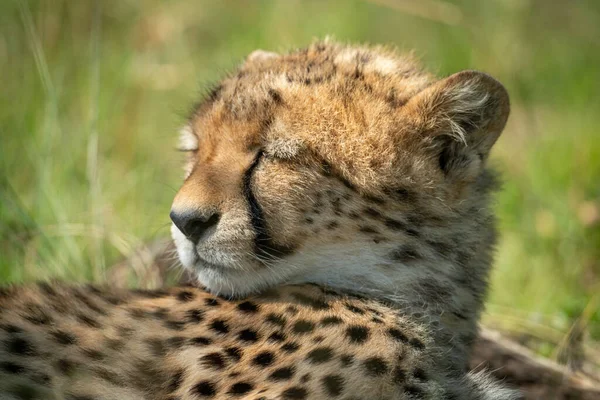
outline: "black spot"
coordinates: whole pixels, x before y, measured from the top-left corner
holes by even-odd
[[[100,361],[104,359],[105,358],[105,354],[97,350],[91,349],[86,349],[82,351],[86,356],[95,361]]]
[[[0,326],[0,330],[1,329],[10,334],[20,333],[23,332],[23,329],[17,326],[10,324],[6,324],[8,325],[4,325]]]
[[[408,337],[401,331],[398,329],[394,328],[390,328],[388,331],[389,335],[391,336],[398,341],[404,343],[408,343],[409,341]]]
[[[222,354],[217,352],[213,352],[205,355],[200,358],[200,362],[203,366],[219,370],[224,368],[226,365],[226,361]]]
[[[43,386],[47,386],[51,383],[52,379],[51,378],[48,374],[44,373],[33,373],[31,377],[32,381],[39,385]]]
[[[202,322],[204,318],[204,313],[202,310],[198,309],[191,309],[186,312],[186,320],[190,323],[197,323],[195,324]]]
[[[389,228],[393,230],[399,231],[403,231],[410,236],[416,237],[420,236],[419,232],[411,228],[405,223],[401,221],[394,219],[390,218],[386,218],[384,221],[385,225]]]
[[[453,314],[453,315],[462,320],[466,320],[468,319],[466,315],[460,312],[457,312],[455,311],[451,313]]]
[[[385,199],[382,198],[377,196],[371,195],[364,195],[364,196],[367,200],[379,205],[381,205],[385,204]]]
[[[394,188],[393,193],[395,198],[401,201],[408,202],[414,202],[416,199],[416,194],[410,190],[409,189],[400,187],[401,188]]]
[[[166,308],[162,308],[162,307],[156,309],[151,312],[150,311],[150,316],[155,319],[160,320],[165,320],[168,316],[168,311]]]
[[[383,359],[379,357],[371,357],[366,359],[363,364],[368,374],[372,376],[379,376],[387,373],[388,369],[387,363]]]
[[[96,400],[96,398],[90,396],[84,395],[68,395],[66,398],[66,400]]]
[[[133,308],[133,309],[128,310],[129,315],[133,318],[137,320],[140,320],[145,318],[149,316],[149,313],[141,309],[137,308]]]
[[[360,226],[359,227],[359,232],[365,233],[368,234],[379,234],[379,231],[375,228],[371,226],[362,225]]]
[[[350,311],[356,314],[362,315],[366,312],[362,309],[358,307],[351,304],[346,304],[345,307]]]
[[[432,240],[427,240],[426,243],[431,247],[439,254],[443,257],[447,258],[448,257],[454,252],[455,246],[451,243],[444,242]]]
[[[324,341],[325,339],[325,337],[320,335],[313,337],[312,340],[313,343],[319,343]]]
[[[120,386],[121,387],[125,386],[125,381],[120,375],[113,371],[109,370],[105,368],[92,368],[92,372],[97,375],[102,379],[116,386]]]
[[[177,372],[172,376],[168,386],[168,391],[171,393],[177,390],[181,386],[182,382],[183,384],[184,372],[181,370]]]
[[[398,367],[394,370],[393,375],[393,379],[395,383],[401,385],[405,383],[406,381],[406,373],[399,367]]]
[[[428,379],[427,375],[423,369],[421,368],[416,368],[413,372],[413,377],[421,381],[427,381]]]
[[[37,284],[41,291],[42,291],[47,295],[53,297],[57,294],[55,289],[47,282],[38,282]]]
[[[354,362],[355,360],[353,355],[348,354],[340,356],[340,359],[342,367],[346,367],[351,366]]]
[[[257,332],[251,329],[245,329],[241,331],[240,331],[238,335],[238,339],[245,342],[256,342],[259,338]]]
[[[321,324],[322,326],[337,325],[342,323],[342,319],[338,317],[334,316],[329,316],[331,317],[326,317],[321,320]]]
[[[36,351],[34,346],[27,340],[23,338],[17,337],[10,337],[6,342],[7,351],[10,353],[19,355],[24,356],[32,356],[36,355]]]
[[[205,299],[205,305],[213,307],[219,306],[220,305],[219,301],[215,298],[209,298]]]
[[[300,378],[300,382],[302,383],[306,383],[310,381],[312,378],[310,373],[306,373]]]
[[[208,92],[206,96],[206,98],[209,102],[213,102],[217,100],[218,99],[223,88],[221,84],[217,84],[219,85],[214,85]]]
[[[294,323],[294,324],[292,328],[295,333],[304,334],[310,332],[314,330],[315,325],[313,322],[305,320],[299,320]]]
[[[279,368],[273,371],[269,377],[270,380],[277,381],[286,380],[291,379],[295,372],[295,368],[292,366],[287,367]]]
[[[175,336],[167,339],[166,342],[169,347],[173,349],[178,349],[182,347],[185,343],[186,339],[187,338],[179,336]]]
[[[77,343],[77,339],[73,334],[60,330],[55,331],[51,332],[51,334],[58,343],[64,345],[72,345]]]
[[[190,344],[197,346],[206,346],[211,344],[212,342],[213,341],[209,338],[205,337],[195,337],[190,339]]]
[[[78,290],[73,291],[73,296],[91,310],[99,314],[104,315],[108,315],[108,313],[104,309],[100,307],[91,300],[83,293]]]
[[[0,370],[10,374],[21,374],[25,372],[27,370],[23,366],[10,361],[0,362]]]
[[[292,296],[299,302],[304,305],[306,305],[316,310],[325,310],[330,308],[330,305],[326,302],[320,299],[314,298],[310,296],[305,295],[301,293],[293,293]]]
[[[249,301],[244,301],[246,302],[239,303],[237,307],[240,311],[248,313],[254,313],[258,312],[259,308],[259,306],[254,303]]]
[[[122,350],[126,343],[122,340],[113,338],[109,338],[105,340],[105,346],[113,350],[118,351]]]
[[[160,339],[156,338],[152,338],[145,341],[151,353],[156,357],[163,357],[166,353],[166,348],[163,341]]]
[[[265,321],[266,322],[283,327],[284,327],[286,323],[286,318],[281,315],[271,313],[266,316]]]
[[[307,356],[307,360],[314,364],[318,364],[327,362],[331,360],[333,356],[333,350],[328,347],[318,347],[309,352]]]
[[[96,320],[86,315],[78,315],[77,318],[79,321],[92,328],[96,328],[97,329],[101,327],[102,325]]]
[[[294,342],[292,342],[284,344],[281,348],[282,350],[288,353],[293,353],[297,351],[300,347],[301,346]]]
[[[26,309],[25,319],[32,323],[36,325],[44,325],[48,324],[52,322],[52,318],[43,308],[38,305],[34,304],[29,304]]]
[[[346,335],[350,342],[358,344],[362,344],[368,339],[369,335],[369,329],[364,326],[352,325],[354,326],[349,326],[346,330]]]
[[[407,263],[413,261],[418,260],[422,258],[420,254],[413,248],[408,245],[404,245],[399,248],[395,250],[390,253],[390,257],[393,261],[397,261]]]
[[[419,350],[423,350],[425,347],[424,343],[419,339],[417,338],[412,338],[411,340],[410,338],[409,344],[413,347]]]
[[[296,386],[287,389],[282,392],[281,395],[283,400],[303,400],[307,398],[307,391],[305,388]]]
[[[421,388],[418,387],[413,385],[406,385],[404,389],[405,393],[406,393],[413,398],[423,398],[424,394]]]
[[[339,223],[336,221],[330,221],[326,226],[327,229],[329,230],[333,230],[339,227]]]
[[[56,363],[56,367],[60,373],[67,375],[71,375],[74,371],[76,369],[77,365],[76,363],[70,360],[64,359],[59,359]]]
[[[245,394],[249,392],[253,389],[253,385],[247,382],[237,382],[231,386],[228,392],[229,394],[236,395],[241,395]]]
[[[178,301],[183,302],[188,302],[194,299],[196,297],[195,296],[192,292],[188,291],[181,291],[176,296]]]
[[[268,351],[263,351],[255,356],[252,361],[253,364],[256,365],[263,367],[266,367],[270,365],[274,362],[275,358],[275,356],[272,352]]]
[[[206,397],[214,397],[216,393],[216,388],[215,384],[209,381],[202,381],[195,385],[192,389],[195,394]]]
[[[338,396],[342,393],[344,386],[344,381],[342,377],[338,375],[328,375],[322,378],[322,383],[325,390],[330,396]]]
[[[217,320],[212,321],[210,325],[210,329],[218,333],[225,334],[229,333],[229,328],[227,324],[224,320],[217,319]]]
[[[241,360],[241,359],[243,355],[243,351],[238,347],[229,347],[225,349],[225,353],[233,360],[237,361]]]
[[[135,329],[131,327],[125,326],[118,326],[117,328],[118,334],[119,336],[124,337],[130,337],[135,331]]]
[[[290,314],[291,315],[296,315],[298,312],[298,308],[296,306],[290,305],[286,307],[286,312]]]
[[[281,342],[285,341],[286,337],[283,333],[279,332],[273,332],[268,338],[269,341],[274,342]]]
[[[185,327],[185,322],[183,321],[168,320],[164,322],[164,326],[168,329],[178,331],[182,331]]]
[[[362,219],[362,216],[355,211],[351,211],[348,215],[354,220],[358,220]]]
[[[378,219],[382,217],[382,216],[381,212],[374,208],[370,207],[366,207],[363,211],[363,213],[372,218]]]
[[[268,93],[271,98],[275,104],[279,104],[278,105],[283,103],[283,100],[281,94],[276,90],[272,88],[271,87],[268,91]]]
[[[357,191],[356,187],[348,180],[343,177],[339,176],[338,178],[342,183],[344,186],[353,191]]]

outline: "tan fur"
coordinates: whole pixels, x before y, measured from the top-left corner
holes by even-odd
[[[502,85],[485,74],[468,70],[437,81],[413,60],[381,47],[347,46],[327,41],[284,55],[259,51],[252,53],[238,71],[222,81],[194,111],[182,134],[182,146],[189,154],[185,180],[174,201],[172,232],[182,263],[212,295],[200,289],[178,288],[157,294],[54,287],[55,296],[35,287],[13,289],[5,297],[0,322],[19,329],[0,328],[5,347],[0,353],[6,375],[32,382],[35,374],[48,374],[52,384],[34,384],[61,396],[77,395],[104,398],[192,399],[201,398],[294,399],[514,399],[514,393],[494,386],[483,376],[466,374],[467,360],[486,292],[495,232],[489,201],[497,180],[485,163],[509,113],[508,97]],[[56,296],[79,307],[100,308],[96,328],[79,319],[76,307],[59,316],[54,305]],[[71,346],[51,341],[53,329],[70,331],[78,340]],[[59,359],[66,356],[82,367],[72,375],[60,370]],[[309,354],[324,346],[332,350],[325,361],[316,364]],[[2,380],[0,393],[19,393],[16,380]],[[32,323],[32,312],[52,316],[52,325]],[[273,370],[290,367],[295,372],[283,380],[272,379]],[[92,346],[108,358],[91,362],[84,352]],[[242,359],[231,359],[226,352],[231,345],[244,349]],[[33,361],[31,371],[21,374],[13,370],[28,358]],[[249,344],[239,337],[248,328],[259,336]],[[21,354],[19,342],[40,351],[34,355]],[[227,333],[214,329],[216,319],[227,323]],[[239,310],[243,298],[250,299],[252,311]],[[104,368],[114,372],[124,382],[113,383]],[[300,347],[288,355],[283,346],[292,342]],[[208,337],[211,344],[194,344],[193,337]],[[323,323],[325,317],[339,317],[335,324]],[[344,355],[353,355],[354,362],[346,366]],[[273,314],[285,318],[273,327]],[[111,349],[110,341],[118,340],[120,349]],[[264,350],[273,352],[253,363]],[[163,350],[153,354],[154,344]]]

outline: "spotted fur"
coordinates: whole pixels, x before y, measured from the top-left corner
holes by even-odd
[[[486,165],[489,152],[504,127],[509,110],[507,93],[500,83],[482,73],[467,70],[440,80],[423,71],[414,60],[381,47],[347,46],[327,41],[283,55],[261,51],[252,53],[238,70],[220,83],[194,111],[182,133],[181,148],[188,153],[185,180],[174,201],[172,234],[182,263],[206,290],[190,287],[147,292],[41,285],[9,289],[1,300],[0,365],[0,393],[17,398],[62,398],[85,399],[200,399],[204,398],[285,399],[514,399],[516,394],[492,384],[485,375],[467,373],[467,360],[485,297],[495,233],[489,198],[497,185],[495,175]]]

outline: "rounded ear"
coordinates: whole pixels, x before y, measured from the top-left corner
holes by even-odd
[[[452,173],[464,174],[466,169],[472,171],[478,168],[487,158],[491,149],[503,130],[509,114],[509,96],[503,85],[487,74],[475,71],[463,71],[436,82],[415,95],[409,100],[404,109],[408,117],[420,133],[431,137],[439,156],[440,168],[448,175]]]

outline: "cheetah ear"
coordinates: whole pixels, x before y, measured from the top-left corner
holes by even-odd
[[[419,92],[406,105],[408,114],[416,125],[419,132],[432,141],[441,168],[446,175],[468,176],[478,172],[481,166],[487,158],[491,149],[503,130],[509,114],[509,96],[503,85],[489,75],[475,71],[462,71],[439,81]]]

